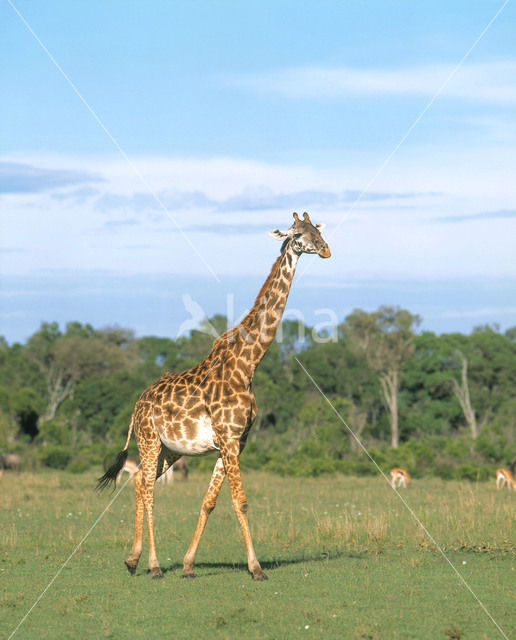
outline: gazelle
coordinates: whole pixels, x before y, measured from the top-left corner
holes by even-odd
[[[185,458],[181,457],[171,466],[158,478],[156,482],[166,485],[174,483],[174,478],[173,476],[174,472],[180,472],[183,480],[187,480],[189,471],[187,465]]]
[[[516,490],[516,482],[512,474],[508,469],[504,468],[500,468],[496,470],[496,485],[497,489],[502,489],[506,485],[510,491],[512,489]]]
[[[172,465],[168,467],[168,469],[155,481],[158,483],[165,485],[172,484],[174,481],[173,475],[174,471],[174,465]]]
[[[410,484],[411,479],[409,473],[405,469],[401,468],[394,468],[390,470],[391,481],[391,485],[393,489],[400,487],[407,488]]]
[[[116,481],[120,482],[121,478],[123,472],[127,472],[129,474],[131,483],[134,479],[134,476],[137,472],[140,466],[135,462],[129,459],[127,459],[124,464],[124,465],[120,471]]]

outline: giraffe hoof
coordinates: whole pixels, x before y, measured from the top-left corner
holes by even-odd
[[[268,577],[266,573],[261,570],[258,572],[252,574],[253,580],[257,581],[261,581],[268,580]]]
[[[181,576],[181,578],[191,579],[196,578],[196,575],[192,572],[183,572]]]
[[[152,579],[161,579],[164,577],[162,572],[160,568],[158,567],[159,568],[155,568],[151,569],[152,575]]]
[[[135,574],[137,568],[137,564],[133,565],[128,562],[129,561],[124,561],[124,563],[130,574],[133,575]]]

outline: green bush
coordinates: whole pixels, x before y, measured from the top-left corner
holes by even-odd
[[[57,446],[45,446],[40,453],[40,458],[44,465],[53,469],[66,469],[72,457],[72,452],[67,448],[55,445]]]
[[[88,470],[91,466],[91,461],[87,458],[81,457],[77,457],[67,464],[66,470],[72,473],[81,473]]]
[[[453,473],[452,475],[453,479],[476,481],[482,481],[487,480],[494,475],[493,470],[490,466],[467,463],[459,465],[453,469]]]
[[[500,426],[494,425],[483,429],[474,443],[475,450],[485,459],[496,464],[505,457],[505,452],[507,445],[507,438]]]
[[[452,456],[456,460],[467,460],[471,458],[471,451],[472,451],[474,442],[470,435],[459,435],[451,438],[449,437],[444,439],[444,449],[448,455]]]
[[[331,458],[313,457],[301,457],[291,459],[287,466],[286,471],[289,475],[305,476],[318,477],[325,474],[334,474],[337,468],[336,460]]]
[[[357,459],[349,461],[345,461],[347,462],[341,466],[341,471],[348,474],[352,475],[365,476],[371,476],[375,475],[379,473],[377,468],[368,458],[362,457],[361,459]]]
[[[453,479],[454,475],[454,466],[450,463],[446,462],[442,462],[438,464],[433,468],[433,475],[434,475],[444,480],[448,480]]]
[[[57,420],[52,420],[41,422],[38,427],[39,431],[37,438],[37,442],[50,445],[55,445],[68,446],[71,442],[71,432],[69,426]]]

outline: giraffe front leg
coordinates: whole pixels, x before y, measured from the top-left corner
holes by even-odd
[[[215,465],[210,482],[209,487],[204,497],[196,528],[184,558],[184,565],[182,575],[183,578],[193,578],[195,575],[193,570],[196,552],[207,521],[210,514],[215,507],[217,498],[225,476],[224,464],[219,456]]]
[[[142,552],[142,541],[143,533],[144,513],[143,494],[142,496],[143,483],[142,472],[140,468],[134,477],[135,482],[136,504],[136,508],[134,534],[133,544],[129,555],[125,562],[127,568],[131,575],[134,575]]]
[[[255,580],[266,580],[267,576],[261,567],[255,553],[250,531],[247,514],[248,508],[247,501],[242,482],[239,461],[240,444],[238,440],[228,442],[221,446],[221,453],[225,469],[230,485],[233,506],[241,527],[247,552],[248,568],[250,572]]]

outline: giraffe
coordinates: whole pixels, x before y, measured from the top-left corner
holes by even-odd
[[[284,310],[299,256],[303,253],[316,254],[323,258],[330,258],[330,250],[320,233],[324,224],[312,224],[306,211],[302,220],[294,213],[294,223],[286,231],[274,230],[269,235],[283,242],[280,254],[258,294],[253,306],[240,323],[215,339],[210,353],[197,365],[186,371],[165,374],[144,391],[136,403],[129,426],[126,444],[113,464],[98,481],[97,489],[103,489],[111,483],[116,484],[116,477],[126,460],[128,447],[133,430],[138,445],[141,467],[135,475],[136,509],[133,545],[124,563],[131,574],[135,573],[142,552],[143,522],[146,515],[149,551],[148,565],[153,578],[161,578],[163,574],[156,554],[153,513],[155,480],[181,456],[200,456],[214,451],[218,455],[207,491],[204,497],[194,533],[183,560],[182,578],[194,577],[194,564],[196,552],[209,515],[213,511],[223,480],[228,476],[233,506],[241,528],[246,549],[248,569],[255,581],[268,579],[255,554],[248,522],[248,505],[242,482],[239,459],[258,409],[251,386],[255,370],[273,340]]]

